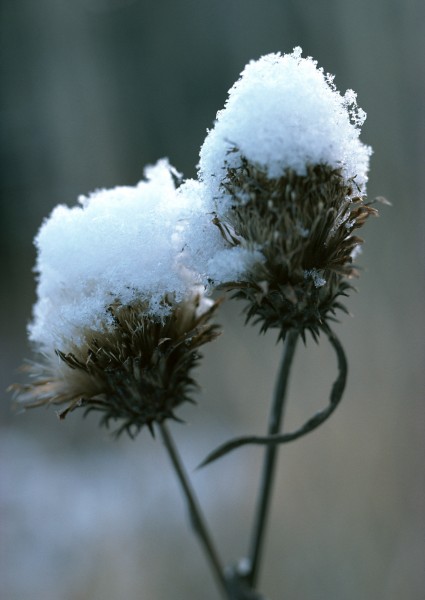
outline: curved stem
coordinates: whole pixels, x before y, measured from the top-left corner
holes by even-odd
[[[263,466],[262,477],[252,537],[250,556],[250,571],[247,579],[250,585],[254,588],[258,577],[258,573],[264,541],[267,517],[268,516],[277,458],[278,448],[277,443],[267,446]],[[283,414],[290,371],[298,337],[298,332],[291,331],[288,335],[284,349],[283,355],[273,401],[269,418],[268,435],[278,434],[281,428]]]
[[[209,464],[233,450],[239,448],[244,445],[264,445],[268,446],[282,444],[294,441],[300,438],[316,429],[320,426],[331,416],[338,406],[342,398],[345,388],[347,378],[348,366],[344,350],[340,342],[337,337],[329,327],[323,325],[322,328],[333,348],[337,357],[338,365],[338,376],[332,387],[328,406],[318,412],[310,418],[300,427],[294,431],[286,433],[277,433],[270,435],[261,436],[251,435],[238,437],[223,444],[210,453],[199,466],[202,467]]]
[[[224,598],[228,598],[228,585],[224,575],[224,571],[208,530],[198,502],[176,447],[166,424],[163,421],[159,426],[163,441],[168,453],[178,478],[186,500],[192,526],[199,537],[211,567]]]

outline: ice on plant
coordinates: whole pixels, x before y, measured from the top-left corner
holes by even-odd
[[[58,205],[42,226],[36,238],[38,254],[36,270],[38,276],[37,299],[32,322],[29,327],[30,338],[44,348],[63,347],[63,340],[78,343],[82,327],[101,328],[113,324],[107,309],[113,303],[129,304],[136,300],[144,302],[147,314],[159,319],[168,312],[163,300],[166,295],[179,302],[198,289],[209,291],[214,285],[237,281],[258,262],[264,259],[260,249],[232,248],[212,222],[226,202],[225,189],[221,184],[229,167],[240,166],[242,157],[264,170],[270,178],[278,178],[288,168],[305,175],[307,165],[322,163],[341,169],[347,179],[354,178],[360,192],[364,192],[371,149],[359,141],[360,129],[366,115],[357,105],[355,93],[350,89],[343,95],[338,92],[331,76],[325,73],[312,58],[302,58],[300,48],[296,48],[291,55],[270,54],[248,64],[231,90],[224,109],[217,114],[217,120],[201,148],[198,180],[189,180],[177,186],[180,176],[165,159],[145,170],[145,179],[136,185],[98,191],[79,199],[79,205],[72,208]],[[321,279],[310,272],[317,286],[322,285]]]
[[[218,227],[213,224],[215,214],[213,210],[214,206],[214,201],[210,194],[206,185],[201,181],[188,179],[178,188],[178,194],[183,196],[193,209],[190,221],[190,231],[187,231],[182,261],[189,269],[199,274],[200,281],[204,282],[206,286],[214,287],[221,284],[240,280],[246,272],[251,270],[254,264],[264,261],[264,257],[258,249],[249,250],[245,248],[233,247],[226,243]]]
[[[304,272],[304,278],[307,279],[311,278],[312,279],[315,286],[317,288],[321,287],[326,284],[326,281],[320,274],[317,270],[313,268],[314,269],[306,270]]]
[[[335,88],[332,76],[324,72],[311,57],[301,58],[301,48],[296,47],[291,54],[269,54],[247,65],[229,92],[224,109],[218,112],[214,127],[208,134],[200,151],[199,176],[209,187],[213,195],[220,196],[223,190],[220,186],[228,168],[240,166],[241,156],[265,170],[270,178],[279,178],[288,168],[300,175],[305,175],[307,166],[322,163],[341,169],[345,178],[354,178],[361,193],[365,191],[371,149],[359,140],[360,129],[367,114],[357,106],[355,91],[349,90],[343,95]]]
[[[97,191],[88,196],[79,198],[79,205],[71,208],[64,205],[57,206],[42,226],[35,241],[38,252],[36,267],[38,281],[37,292],[38,298],[29,329],[30,338],[46,349],[57,347],[66,348],[68,343],[79,343],[83,327],[102,328],[112,323],[106,308],[116,301],[127,305],[138,299],[146,303],[146,311],[154,318],[161,318],[168,312],[162,300],[167,293],[177,302],[206,286],[206,268],[194,270],[194,266],[200,267],[215,251],[222,248],[219,234],[211,223],[211,213],[204,204],[208,200],[187,185],[181,190],[174,185],[178,174],[165,159],[145,170],[145,179],[133,187],[129,186]],[[209,225],[213,234],[210,239],[204,232]]]
[[[236,247],[223,249],[214,254],[208,262],[208,272],[211,279],[215,285],[238,281],[243,279],[244,274],[252,270],[255,265],[265,261],[265,257],[260,250],[252,250],[236,246]]]

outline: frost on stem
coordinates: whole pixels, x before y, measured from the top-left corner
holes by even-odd
[[[356,105],[356,95],[351,89],[342,96],[336,89],[332,76],[323,72],[311,58],[301,58],[301,48],[296,48],[291,55],[270,54],[248,64],[230,91],[224,109],[219,112],[213,129],[208,133],[200,153],[199,176],[215,202],[216,224],[227,243],[242,251],[261,254],[240,279],[220,281],[239,298],[248,300],[247,317],[261,322],[262,328],[277,327],[284,338],[289,329],[297,330],[303,335],[307,329],[315,336],[341,305],[338,298],[346,293],[350,286],[347,280],[356,273],[352,261],[362,240],[353,234],[376,210],[364,201],[371,149],[359,141],[360,127],[367,115]],[[219,267],[213,257],[213,266]]]
[[[134,187],[121,187],[96,192],[87,198],[81,198],[77,207],[58,206],[43,224],[36,238],[38,287],[33,320],[29,327],[29,336],[40,356],[39,360],[25,365],[32,381],[26,385],[14,386],[19,402],[28,407],[50,404],[62,405],[61,418],[80,405],[88,411],[98,410],[103,413],[102,423],[108,425],[111,420],[121,420],[120,430],[134,435],[141,427],[175,417],[174,411],[183,401],[188,401],[195,384],[190,372],[199,360],[198,348],[218,336],[217,327],[209,322],[218,304],[204,296],[206,276],[192,269],[201,242],[200,235],[188,234],[206,223],[206,210],[199,196],[185,194],[175,187],[176,171],[164,160],[146,170],[146,179]],[[217,233],[210,243],[221,245],[221,236]]]

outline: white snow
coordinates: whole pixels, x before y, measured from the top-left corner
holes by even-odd
[[[356,93],[349,89],[343,96],[339,93],[333,82],[333,76],[325,73],[311,57],[301,58],[301,48],[296,47],[291,55],[269,54],[247,65],[238,80],[230,90],[224,109],[218,112],[214,127],[208,134],[200,151],[199,176],[207,185],[212,195],[225,200],[225,191],[219,188],[228,167],[240,166],[241,156],[265,170],[270,178],[279,178],[288,167],[301,175],[305,174],[307,165],[323,163],[342,170],[344,178],[354,178],[361,191],[365,191],[371,148],[359,141],[360,128],[366,117],[366,113],[356,105]]]
[[[371,149],[359,141],[360,128],[366,115],[356,104],[356,95],[351,89],[342,96],[335,88],[332,76],[325,74],[311,58],[301,58],[301,48],[296,48],[291,55],[270,54],[248,64],[231,90],[224,109],[218,113],[214,128],[209,132],[201,149],[198,180],[188,180],[176,188],[180,175],[164,158],[145,170],[145,179],[133,187],[124,186],[98,191],[79,199],[79,205],[72,208],[62,205],[57,206],[43,224],[35,240],[38,253],[36,268],[38,297],[29,329],[29,337],[46,353],[58,347],[65,351],[68,343],[80,343],[82,328],[102,329],[113,324],[106,308],[115,302],[130,304],[137,300],[146,303],[146,313],[157,319],[163,318],[169,309],[162,303],[166,295],[178,303],[200,289],[208,293],[215,285],[240,280],[253,264],[264,259],[260,248],[252,249],[233,247],[225,241],[214,221],[217,215],[221,217],[226,208],[226,193],[221,184],[228,166],[240,166],[242,156],[266,171],[270,178],[280,177],[288,167],[304,175],[308,164],[322,163],[341,168],[345,178],[354,178],[361,191],[365,190]],[[322,285],[322,279],[313,277],[316,285]]]
[[[240,280],[246,272],[250,270],[255,262],[263,262],[264,258],[258,249],[251,250],[239,247],[230,247],[224,240],[219,228],[213,224],[214,214],[212,210],[214,202],[212,197],[204,183],[196,180],[186,180],[179,188],[178,193],[183,195],[192,207],[197,206],[199,210],[193,211],[187,223],[187,234],[185,240],[185,251],[182,259],[188,268],[198,273],[200,280],[211,287],[228,282],[232,282]]]
[[[211,278],[216,285],[243,280],[243,276],[252,269],[254,265],[265,261],[265,257],[260,250],[251,250],[237,246],[229,249],[224,249],[216,253],[208,262],[208,271]]]
[[[146,301],[148,313],[157,318],[163,317],[167,310],[162,303],[165,294],[171,294],[177,303],[186,297],[203,282],[203,277],[182,264],[183,249],[187,255],[187,237],[199,238],[195,228],[189,225],[192,218],[196,223],[204,217],[206,210],[202,203],[204,199],[177,192],[173,178],[177,174],[165,159],[145,170],[146,179],[133,187],[118,187],[107,190],[100,190],[79,199],[79,205],[72,208],[62,205],[57,206],[42,226],[35,240],[38,252],[36,271],[38,275],[38,300],[34,308],[34,318],[29,327],[30,339],[41,345],[41,349],[48,350],[72,342],[80,342],[81,327],[102,328],[112,323],[106,309],[114,301],[127,304],[137,300]]]
[[[304,272],[304,278],[307,279],[311,278],[312,279],[315,286],[317,288],[321,287],[326,284],[326,281],[320,274],[317,270],[313,268],[314,269],[306,270]]]

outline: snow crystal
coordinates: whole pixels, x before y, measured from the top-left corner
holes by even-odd
[[[357,244],[353,249],[350,255],[353,262],[354,261],[358,258],[358,256],[362,254],[362,246],[359,244]]]
[[[354,178],[361,192],[365,191],[371,149],[359,141],[360,128],[367,114],[356,105],[356,93],[349,89],[343,96],[338,92],[333,82],[333,76],[325,73],[312,58],[301,58],[301,48],[295,48],[292,54],[270,54],[248,64],[237,81],[230,90],[224,109],[218,112],[214,127],[208,134],[200,151],[199,176],[208,185],[213,196],[219,197],[224,191],[219,188],[228,168],[240,165],[241,156],[265,170],[270,178],[278,178],[289,167],[302,176],[306,174],[306,165],[324,163],[336,168],[341,168],[345,178]]]
[[[232,248],[220,250],[208,261],[208,272],[211,279],[216,286],[224,283],[240,281],[246,273],[252,270],[255,264],[266,261],[264,255],[258,250],[251,250],[237,246]]]
[[[227,282],[239,280],[243,274],[250,270],[254,263],[265,260],[260,251],[244,249],[237,247],[229,247],[217,226],[213,224],[215,214],[212,209],[212,199],[204,183],[196,180],[187,180],[178,188],[178,194],[183,195],[192,208],[196,208],[186,221],[187,231],[184,250],[181,260],[187,268],[198,274],[200,280],[211,287]]]
[[[317,270],[313,268],[314,269],[306,270],[304,272],[304,278],[306,279],[310,278],[312,279],[315,286],[317,288],[321,287],[326,284],[326,281],[320,274]]]
[[[33,312],[34,319],[29,328],[30,339],[38,343],[44,351],[56,347],[66,350],[68,342],[80,343],[81,327],[104,328],[113,323],[106,308],[114,301],[127,305],[135,300],[146,302],[147,312],[157,318],[163,317],[167,311],[162,302],[165,294],[169,294],[177,301],[183,300],[197,286],[206,282],[205,267],[200,273],[192,270],[196,263],[205,263],[214,251],[224,247],[215,226],[208,222],[206,199],[196,192],[196,186],[186,185],[176,191],[174,179],[179,175],[164,159],[145,170],[146,179],[133,187],[118,187],[107,190],[100,190],[78,200],[80,205],[72,208],[62,205],[57,206],[42,226],[35,241],[38,252],[36,271],[38,275],[38,299]],[[208,224],[211,230],[211,242],[207,234]]]

